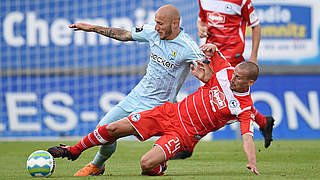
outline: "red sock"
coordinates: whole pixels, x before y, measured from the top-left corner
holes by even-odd
[[[109,142],[114,141],[113,137],[111,137],[106,128],[109,125],[104,125],[94,130],[94,131],[90,133],[79,142],[70,149],[70,152],[73,154],[79,154],[85,150],[89,148],[94,146],[99,145],[105,144]]]
[[[255,109],[255,121],[259,126],[261,128],[265,127],[266,123],[266,119],[265,116],[262,115],[259,111]]]
[[[166,167],[166,162],[159,164],[156,168],[151,171],[146,171],[142,172],[142,175],[156,176],[160,176],[164,175],[164,171],[166,170],[167,166]]]
[[[160,165],[159,164],[156,168],[151,171],[142,172],[142,175],[156,176],[160,176],[164,174]]]

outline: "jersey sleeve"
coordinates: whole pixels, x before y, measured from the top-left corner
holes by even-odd
[[[151,40],[154,36],[155,33],[158,33],[155,30],[155,24],[147,24],[141,27],[136,27],[132,28],[131,32],[132,34],[132,38],[136,41],[143,42],[147,42]]]
[[[253,136],[254,130],[254,114],[251,110],[247,110],[238,115],[238,119],[240,123],[241,135],[246,134]]]
[[[210,58],[211,62],[210,61],[210,66],[215,73],[216,73],[223,69],[231,67],[230,63],[229,63],[220,51],[216,51],[212,57]]]
[[[200,8],[198,19],[199,20],[203,21],[201,22],[206,22],[206,15],[203,9],[201,4],[201,0],[197,1],[199,2],[199,10]]]
[[[190,39],[186,39],[185,42],[187,45],[185,49],[184,50],[184,58],[187,62],[192,63],[196,65],[195,61],[198,60],[203,61],[201,62],[206,62],[206,59],[204,54],[197,44],[192,40]]]
[[[257,15],[256,14],[255,10],[251,1],[252,0],[247,0],[245,4],[242,6],[241,11],[242,16],[245,20],[247,22],[247,26],[250,27],[255,26],[259,24],[259,19]]]

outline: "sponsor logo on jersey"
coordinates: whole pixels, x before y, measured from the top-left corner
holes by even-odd
[[[207,14],[208,18],[208,24],[213,26],[216,25],[225,23],[225,16],[220,14],[221,13],[214,12],[209,13]]]
[[[131,120],[135,122],[139,121],[141,117],[141,115],[139,114],[134,114],[131,116]]]
[[[226,107],[225,96],[219,89],[218,86],[214,86],[214,88],[213,86],[209,92],[210,101],[211,101],[215,104],[217,105],[218,109],[221,109]]]
[[[169,68],[173,68],[173,66],[174,64],[163,58],[155,54],[151,53],[150,57],[155,61],[160,64],[164,66]]]

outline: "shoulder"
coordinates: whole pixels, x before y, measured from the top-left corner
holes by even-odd
[[[148,34],[153,33],[157,33],[155,30],[155,23],[150,23],[152,24],[145,24],[141,26],[135,26],[137,27],[133,28],[133,32],[137,34],[142,33],[146,33]]]
[[[137,26],[133,28],[132,29],[132,36],[134,40],[141,41],[152,41],[158,38],[158,34],[156,30],[155,29],[155,23],[150,23],[152,24],[146,24],[142,26]]]
[[[234,94],[234,96],[237,100],[239,104],[239,110],[240,108],[239,114],[249,114],[254,113],[253,108],[254,110],[253,105],[253,103],[250,92],[246,92],[248,93],[244,93]]]
[[[235,97],[237,100],[239,104],[239,110],[240,108],[239,114],[242,114],[244,112],[254,112],[252,111],[253,107],[253,103],[250,93],[246,94],[246,93],[241,94],[243,95],[235,95]]]
[[[148,24],[143,25],[143,27],[142,28],[146,30],[153,31],[155,31],[155,23],[152,23]]]
[[[241,105],[246,105],[244,106],[248,105],[252,105],[253,103],[251,96],[251,94],[249,90],[248,92],[240,93],[237,92],[233,92],[236,99],[238,99],[238,101],[239,101]]]
[[[181,28],[181,31],[177,38],[181,41],[186,42],[188,43],[186,45],[188,46],[190,41],[190,43],[192,43],[196,44],[194,40]]]
[[[178,37],[180,42],[181,42],[181,44],[184,48],[185,50],[186,48],[186,52],[193,53],[197,53],[197,54],[201,52],[200,48],[199,47],[195,41],[186,33],[183,31],[182,30]]]

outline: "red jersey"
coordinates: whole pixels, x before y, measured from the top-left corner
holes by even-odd
[[[208,29],[208,34],[207,43],[211,43],[215,44],[218,48],[233,66],[243,61],[244,61],[243,53],[245,45],[245,36],[246,26],[250,27],[255,26],[259,24],[259,20],[255,13],[251,0],[199,0],[199,8],[200,6],[199,18],[202,22],[206,22]]]
[[[185,131],[190,136],[194,136],[198,135],[203,136],[212,131],[218,130],[226,124],[236,121],[240,121],[241,134],[248,134],[253,135],[253,124],[254,120],[253,103],[251,97],[250,91],[243,93],[234,92],[230,88],[230,82],[234,69],[226,60],[220,52],[216,51],[211,61],[214,73],[210,81],[200,88],[194,93],[190,95],[178,104],[178,114],[181,125]]]

